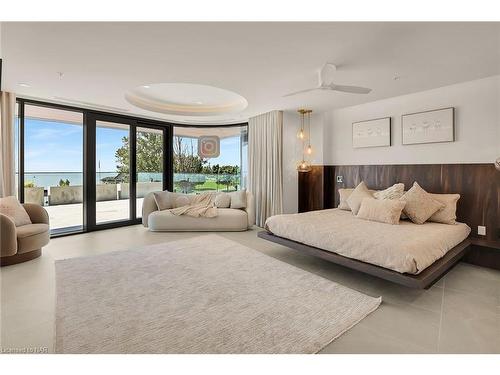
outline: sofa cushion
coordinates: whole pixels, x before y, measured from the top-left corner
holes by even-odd
[[[246,203],[247,205],[246,198],[247,198],[246,189],[241,190],[229,193],[231,200],[230,208],[235,209],[242,209],[246,208]]]
[[[49,242],[50,238],[50,234],[49,225],[45,224],[28,224],[16,228],[16,232],[18,244],[18,253],[23,253],[39,249],[44,246]]]
[[[24,208],[19,202],[16,197],[12,196],[0,198],[0,213],[1,213],[11,218],[14,222],[16,227],[24,225],[31,224],[31,220],[28,214]]]
[[[157,192],[153,192],[154,201],[155,201],[158,208],[158,210],[164,210],[168,209],[173,208],[175,196],[175,193],[170,192],[167,190],[163,191]]]
[[[215,202],[214,202],[216,207],[221,208],[229,208],[231,204],[231,195],[227,194],[228,193],[221,192],[216,195]]]
[[[242,231],[247,229],[248,225],[248,217],[246,212],[240,209],[218,208],[218,216],[212,218],[196,217],[192,217],[184,215],[178,216],[174,215],[169,211],[155,211],[150,214],[148,220],[148,226],[151,231]]]

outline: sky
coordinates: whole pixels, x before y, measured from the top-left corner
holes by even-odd
[[[25,122],[25,172],[81,172],[83,168],[83,126],[31,119],[27,118]],[[96,158],[100,163],[100,172],[111,172],[116,170],[115,151],[122,146],[122,137],[129,134],[125,130],[105,128],[98,128],[96,135]],[[238,136],[221,140],[221,152],[219,158],[209,159],[210,164],[231,165],[238,165],[240,158],[240,141]]]

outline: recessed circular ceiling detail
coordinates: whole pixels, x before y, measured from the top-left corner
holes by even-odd
[[[145,110],[175,115],[188,116],[214,116],[224,114],[233,113],[241,111],[247,107],[248,103],[246,99],[240,95],[228,90],[206,85],[183,83],[158,83],[139,86],[128,92],[125,95],[126,100],[133,105]]]

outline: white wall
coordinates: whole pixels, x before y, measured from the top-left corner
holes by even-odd
[[[302,158],[302,145],[297,136],[300,129],[300,119],[299,114],[295,111],[284,111],[283,116],[283,171],[284,175],[283,200],[284,213],[296,213],[298,210],[298,173],[296,169],[297,164]],[[323,165],[323,116],[313,113],[311,121],[311,144],[313,149],[313,153],[310,158],[312,164]]]
[[[500,75],[444,87],[331,111],[324,113],[324,127],[323,162],[328,165],[387,164],[474,163],[492,163],[500,154]],[[455,142],[403,146],[401,140],[401,115],[415,112],[455,106]],[[352,122],[392,116],[392,147],[356,149],[352,148]]]

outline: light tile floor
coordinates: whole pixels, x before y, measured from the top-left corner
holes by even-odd
[[[323,349],[322,353],[500,353],[500,271],[460,263],[429,290],[413,290],[353,271],[266,241],[256,237],[257,229],[241,233],[219,233],[224,237],[234,240],[275,258],[372,296],[383,296],[383,302],[380,308],[342,336]],[[0,272],[1,310],[1,348],[47,347],[50,353],[53,347],[55,293],[54,278],[54,260],[72,257],[87,256],[201,235],[197,233],[152,233],[139,225],[53,239],[44,250],[42,257],[27,263],[2,268]]]

